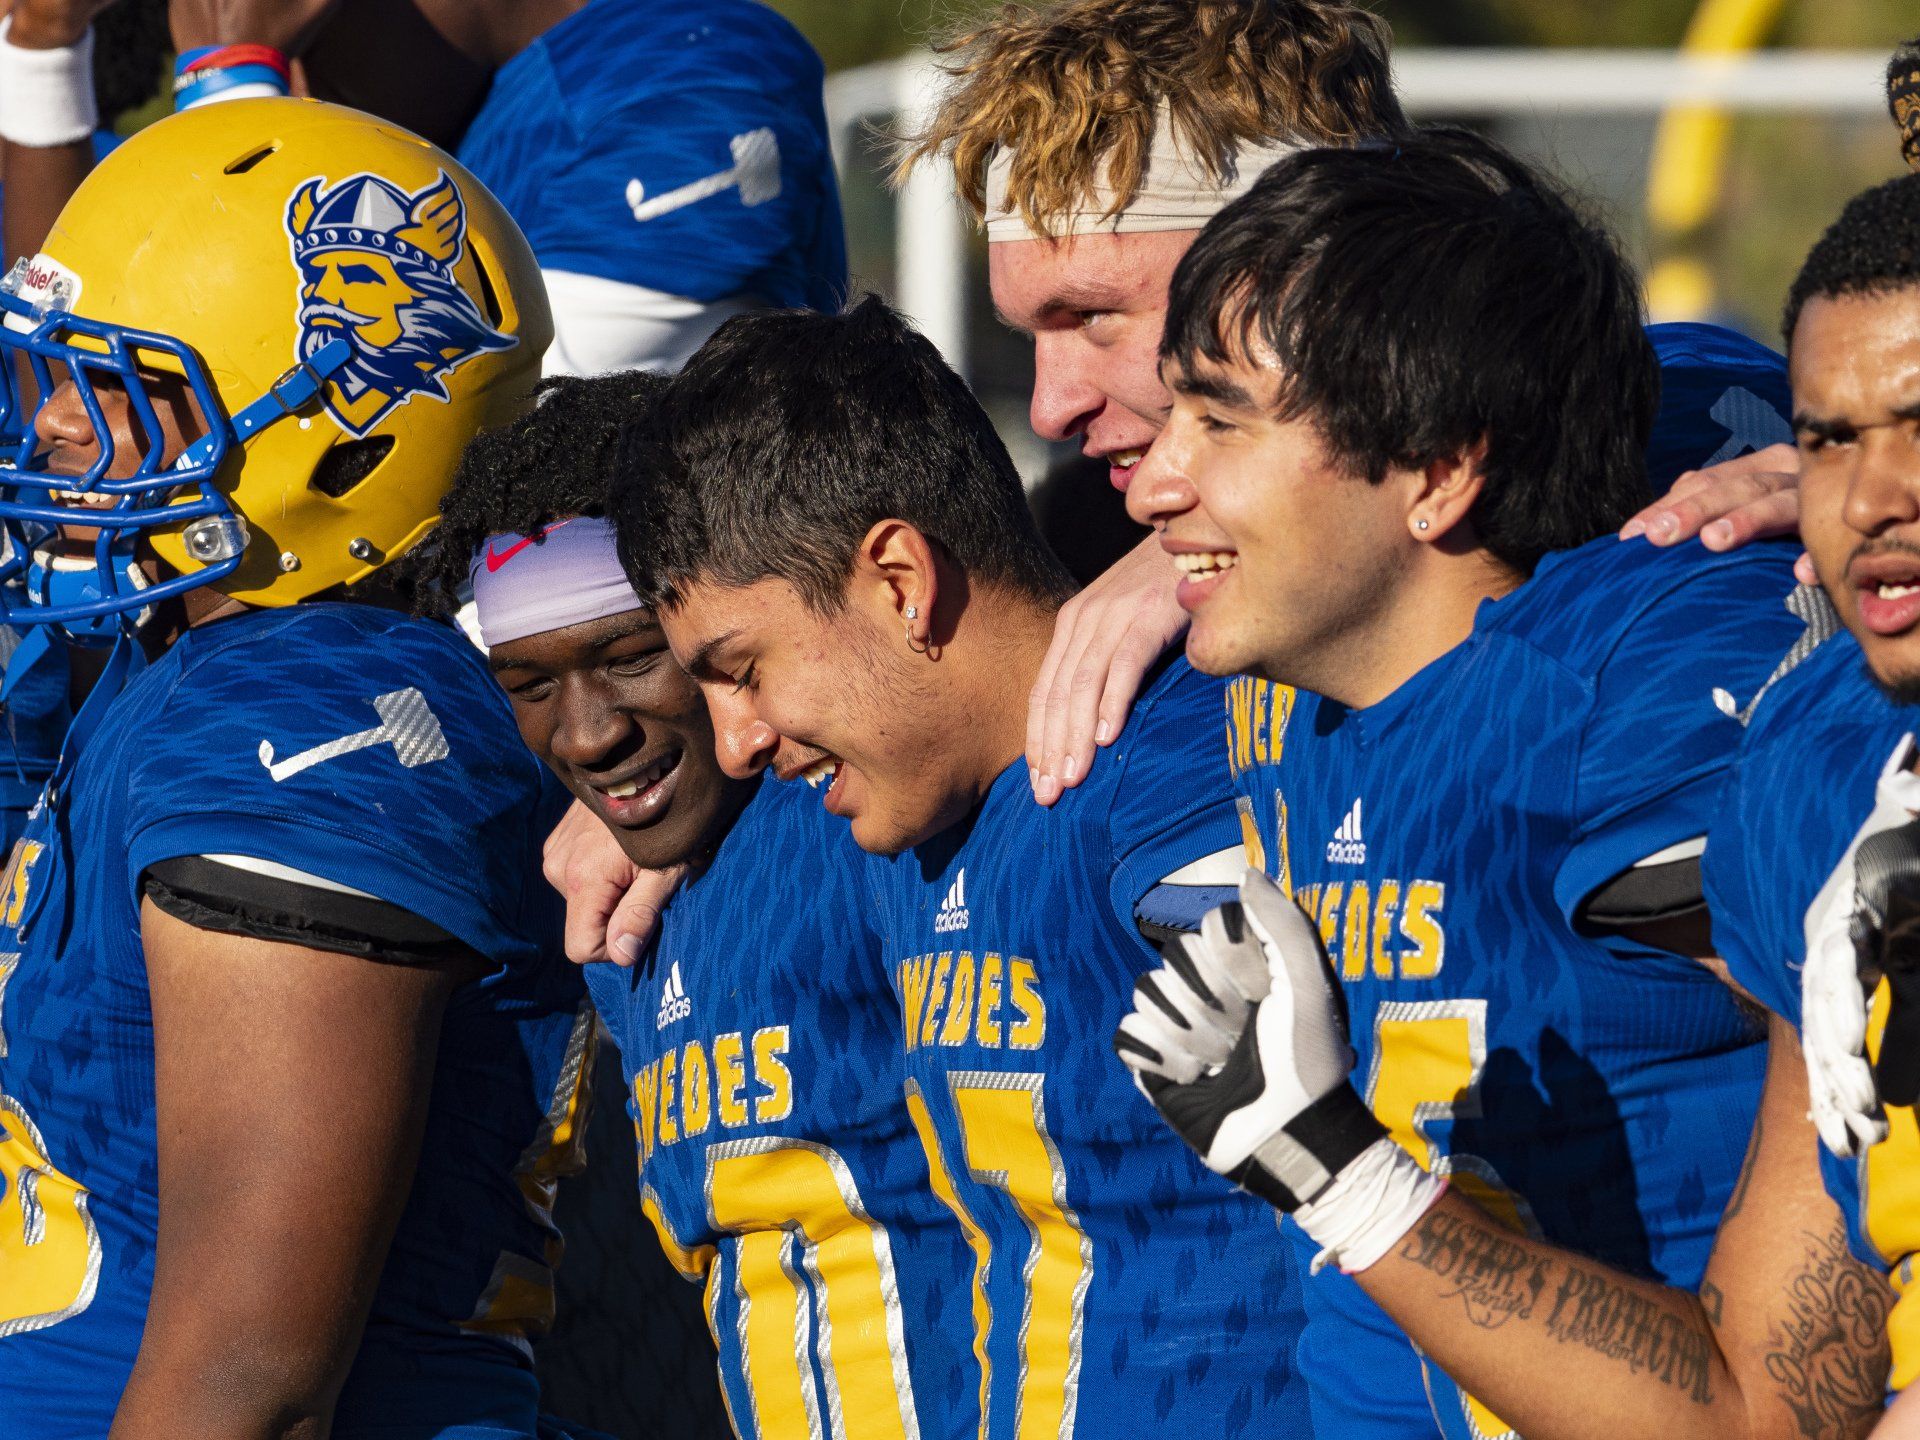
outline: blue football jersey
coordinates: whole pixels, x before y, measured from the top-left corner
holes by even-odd
[[[540,877],[541,844],[565,798],[520,742],[508,705],[477,652],[451,628],[360,605],[306,604],[239,615],[189,632],[113,697],[78,753],[66,754],[12,861],[0,911],[0,1404],[9,1433],[105,1435],[141,1342],[153,1273],[157,1212],[153,1021],[140,935],[141,877],[148,865],[183,855],[235,855],[280,862],[404,907],[466,943],[491,969],[453,993],[443,1018],[417,1172],[372,1301],[370,1319],[339,1402],[332,1433],[493,1440],[534,1435],[538,1399],[527,1342],[548,1321],[557,1241],[547,1217],[553,1183],[568,1158],[592,1018],[576,971],[558,959],[559,901]]]
[[[912,1109],[933,1166],[933,1185],[958,1218],[974,1250],[968,1289],[981,1361],[980,1398],[993,1436],[1305,1436],[1305,1396],[1294,1380],[1293,1350],[1302,1319],[1293,1262],[1269,1208],[1206,1170],[1135,1089],[1111,1046],[1138,977],[1159,962],[1135,922],[1159,883],[1225,851],[1237,874],[1235,806],[1213,740],[1223,686],[1176,660],[1151,682],[1118,742],[1099,751],[1086,779],[1049,810],[1035,805],[1024,760],[1007,768],[970,818],[893,860],[875,860],[887,963],[900,999]]]
[[[1738,333],[1710,324],[1683,322],[1650,325],[1647,330],[1661,368],[1661,402],[1647,451],[1648,474],[1656,491],[1663,491],[1686,470],[1701,469],[1774,444],[1792,442],[1790,389],[1784,356]]]
[[[1315,917],[1348,999],[1358,1087],[1398,1143],[1509,1224],[1638,1274],[1696,1287],[1752,1128],[1763,1064],[1760,1032],[1701,965],[1580,924],[1581,902],[1631,865],[1705,836],[1742,731],[1727,709],[1758,692],[1801,625],[1787,607],[1791,552],[1773,545],[1715,557],[1696,545],[1666,551],[1609,538],[1545,559],[1529,583],[1480,607],[1471,637],[1364,710],[1243,677],[1229,686],[1228,739],[1250,855]],[[1320,1433],[1492,1435],[1507,1428],[1424,1359],[1351,1280],[1327,1270],[1304,1285],[1308,1316],[1301,1357]]]
[[[1879,771],[1903,735],[1920,732],[1920,710],[1893,704],[1875,684],[1856,641],[1843,631],[1819,646],[1769,690],[1753,716],[1723,808],[1711,831],[1703,864],[1716,947],[1738,983],[1781,1017],[1799,1025],[1805,913],[1872,808]],[[1899,1299],[1890,1318],[1896,1388],[1920,1377],[1920,1304],[1911,1285],[1914,1257],[1920,1253],[1920,1130],[1912,1107],[1887,1107],[1890,1136],[1858,1160],[1844,1160],[1819,1147],[1823,1180],[1847,1220],[1853,1249],[1861,1259],[1890,1271]],[[1870,1052],[1877,1056],[1886,1000],[1884,985],[1873,1007]]]
[[[704,301],[740,296],[771,305],[835,310],[844,300],[846,261],[840,206],[823,106],[823,62],[791,22],[751,0],[595,0],[541,34],[495,74],[487,99],[458,147],[457,156],[500,199],[525,233],[543,269],[574,272]]]
[[[68,658],[65,646],[54,645],[46,650],[15,680],[0,703],[0,825],[0,848],[8,852],[24,832],[29,811],[55,766],[70,719]],[[0,627],[0,675],[5,675],[22,637],[10,627]]]
[[[979,1434],[966,1291],[970,1255],[957,1224],[937,1200],[907,1106],[899,1018],[881,961],[863,856],[809,788],[766,780],[704,868],[670,901],[648,960],[632,968],[589,966],[588,986],[620,1049],[639,1146],[642,1205],[676,1268],[703,1285],[726,1399],[737,1432],[748,1440],[800,1440],[825,1433],[878,1440]]]

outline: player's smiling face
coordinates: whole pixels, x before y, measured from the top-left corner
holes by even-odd
[[[138,474],[145,451],[158,440],[157,471],[173,461],[206,430],[184,378],[142,370],[141,380],[159,430],[152,435],[119,379],[95,372],[89,378],[114,453],[102,479],[123,480]],[[81,477],[100,459],[101,443],[78,386],[69,379],[59,385],[34,416],[33,427],[46,470],[54,474]],[[54,491],[52,499],[82,515],[87,508],[111,508],[120,497],[94,492]],[[86,554],[98,534],[98,527],[78,523],[59,527],[59,536],[68,554]]]
[[[1906,703],[1920,703],[1920,286],[1910,285],[1886,294],[1811,299],[1802,311],[1792,337],[1790,365],[1796,430],[1801,455],[1802,535],[1823,585],[1861,646],[1877,679]]]
[[[1169,422],[1128,491],[1128,509],[1134,520],[1154,526],[1182,573],[1176,598],[1192,617],[1186,653],[1196,668],[1215,675],[1246,673],[1339,695],[1345,672],[1366,659],[1363,629],[1389,605],[1406,540],[1405,509],[1393,487],[1373,485],[1330,459],[1317,429],[1305,420],[1275,418],[1276,373],[1271,366],[1245,362],[1223,365],[1197,358],[1191,371],[1169,365],[1167,376],[1175,397]]]
[[[628,857],[645,868],[659,868],[690,859],[713,846],[750,791],[722,773],[715,758],[711,725],[699,692],[671,656],[664,633],[650,611],[639,609],[495,645],[490,652],[490,667],[509,695],[523,741],[551,768],[572,793],[609,825]]]
[[[819,616],[784,580],[770,579],[739,587],[697,582],[686,586],[662,619],[674,653],[707,697],[720,764],[731,775],[744,778],[771,768],[778,780],[812,784],[828,811],[849,819],[856,844],[873,853],[895,854],[958,819],[951,788],[940,781],[936,722],[915,708],[926,697],[891,647],[891,637],[855,602],[830,616]]]
[[[990,287],[996,312],[1004,323],[1034,338],[1035,378],[1029,418],[1034,432],[1051,441],[1079,440],[1084,454],[1108,460],[1110,481],[1123,492],[1162,424],[1171,400],[1159,375],[1157,353],[1164,327],[1169,281],[1198,231],[1077,236],[1061,242],[1039,239],[997,241],[988,246]]]
[[[119,379],[97,372],[90,375],[93,393],[107,427],[114,454],[104,479],[121,480],[134,476],[147,449],[158,440],[157,470],[172,462],[193,441],[206,432],[184,378],[142,370],[142,386],[152,406],[159,432],[151,434]],[[99,459],[101,443],[78,386],[69,379],[59,385],[34,416],[34,429],[47,469],[57,474],[81,476]],[[110,506],[116,498],[102,495],[95,502]]]

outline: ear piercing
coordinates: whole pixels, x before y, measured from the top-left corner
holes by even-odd
[[[1430,527],[1430,522],[1425,518],[1416,520],[1416,527],[1419,531],[1426,532]]]

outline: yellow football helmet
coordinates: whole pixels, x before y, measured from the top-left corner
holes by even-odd
[[[9,533],[0,578],[24,584],[0,589],[6,621],[54,621],[94,635],[167,595],[205,584],[253,605],[285,605],[364,577],[407,552],[432,526],[463,446],[479,430],[512,419],[529,401],[552,330],[542,281],[525,237],[491,194],[449,155],[401,129],[356,111],[303,99],[257,99],[206,106],[161,120],[109,154],[70,200],[38,256],[19,262],[0,286],[0,350],[24,355],[42,398],[67,379],[76,383],[101,444],[100,460],[81,478],[50,474],[36,455],[32,418],[12,395],[13,364],[0,364],[9,393],[0,417],[15,468],[0,471],[0,518]],[[110,478],[113,447],[93,385],[103,375],[122,387],[145,436],[160,434],[142,373],[183,377],[208,432],[175,456],[151,442],[132,478]],[[35,546],[59,523],[101,526],[93,566],[34,560]],[[177,574],[149,587],[131,564],[140,539]]]

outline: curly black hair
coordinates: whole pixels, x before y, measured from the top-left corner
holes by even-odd
[[[452,487],[442,502],[440,523],[408,560],[408,588],[416,611],[445,614],[458,607],[458,593],[468,580],[474,555],[489,536],[500,534],[534,535],[557,519],[603,514],[622,425],[657,404],[670,383],[664,374],[631,369],[592,377],[558,377],[546,380],[536,390],[533,410],[509,424],[479,434],[467,445],[458,463]]]
[[[1920,284],[1920,172],[1896,178],[1856,195],[1813,247],[1790,290],[1784,310],[1783,331],[1789,342],[1804,306],[1810,299],[1877,294]]]
[[[116,0],[94,19],[95,46],[92,67],[98,109],[103,122],[110,126],[125,112],[142,107],[159,93],[172,47],[166,0]]]

